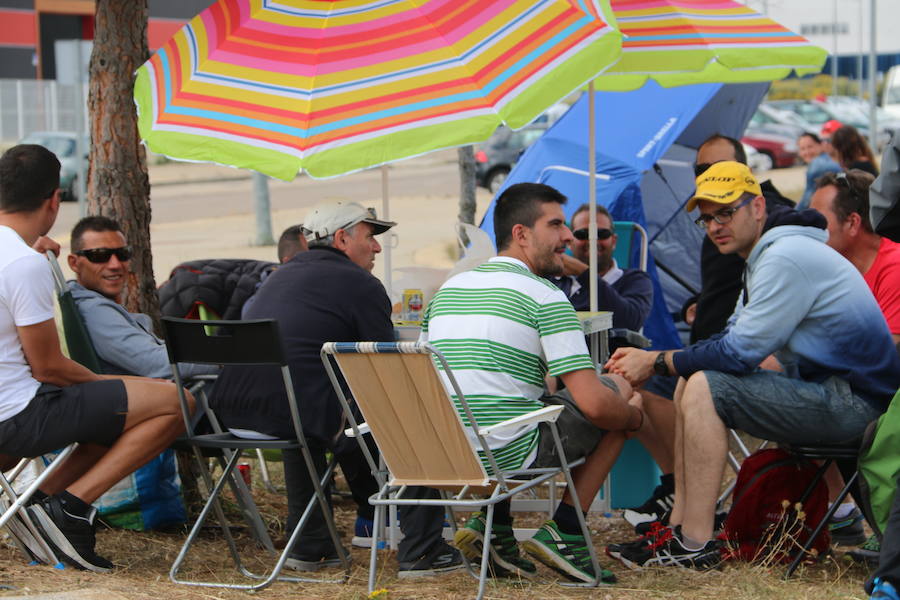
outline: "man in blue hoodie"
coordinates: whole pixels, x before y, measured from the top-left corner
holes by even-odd
[[[665,541],[658,544],[620,544],[616,557],[629,566],[644,565],[710,567],[719,562],[718,543],[713,539],[714,511],[728,452],[727,430],[731,427],[774,442],[815,444],[847,442],[859,438],[868,423],[882,414],[900,383],[900,362],[882,314],[858,270],[826,244],[825,223],[819,214],[778,207],[768,212],[759,184],[745,165],[731,161],[716,163],[697,179],[697,190],[686,209],[700,208],[698,222],[722,254],[736,254],[746,260],[745,287],[724,332],[679,351],[648,352],[630,348],[618,349],[606,366],[637,386],[654,374],[681,376],[676,393],[675,500]]]

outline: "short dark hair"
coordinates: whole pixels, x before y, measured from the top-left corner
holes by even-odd
[[[599,216],[603,215],[609,220],[611,225],[614,225],[614,220],[606,207],[597,203],[596,210],[596,214]],[[589,211],[590,205],[589,203],[584,203],[580,205],[572,215],[570,223],[574,223],[574,218],[581,213]]]
[[[874,175],[858,169],[852,169],[845,173],[839,173],[827,172],[816,180],[817,190],[829,185],[835,186],[837,193],[832,202],[832,208],[839,223],[844,223],[854,211],[860,215],[863,228],[868,232],[873,233],[873,229],[869,217],[869,187],[874,181]]]
[[[123,233],[121,227],[117,221],[108,217],[97,215],[85,217],[78,221],[72,230],[70,238],[70,251],[75,252],[79,251],[83,249],[83,236],[86,231],[103,232],[110,231]]]
[[[300,239],[303,235],[302,230],[302,224],[287,227],[282,233],[277,244],[277,254],[280,263],[292,257],[303,250],[305,246]]]
[[[57,157],[45,147],[34,144],[20,144],[9,149],[0,158],[0,210],[7,213],[32,212],[38,209],[59,187],[61,166]]]
[[[735,161],[745,165],[747,164],[747,155],[742,142],[734,138],[717,133],[715,133],[707,138],[700,146],[701,147],[715,141],[721,140],[731,144],[734,150],[734,157]]]
[[[798,140],[803,138],[804,137],[808,137],[812,139],[815,143],[820,144],[822,143],[820,137],[816,134],[812,132],[806,132],[802,133],[798,138]]]
[[[512,230],[515,225],[522,225],[531,228],[541,214],[540,205],[553,202],[564,206],[568,199],[556,189],[541,183],[519,183],[508,187],[497,199],[494,210],[494,228],[495,240],[498,251],[506,249],[511,242]]]

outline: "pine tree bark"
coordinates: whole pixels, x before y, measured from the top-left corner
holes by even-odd
[[[150,314],[158,331],[159,307],[153,272],[149,225],[151,220],[150,191],[145,149],[140,143],[137,127],[137,116],[133,96],[134,73],[149,57],[147,38],[148,12],[147,0],[96,0],[95,35],[90,63],[90,88],[88,102],[90,121],[91,143],[87,185],[88,213],[112,217],[119,222],[129,243],[135,251],[125,293],[125,305],[128,311]]]

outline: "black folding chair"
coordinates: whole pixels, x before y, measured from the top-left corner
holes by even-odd
[[[277,322],[273,320],[235,321],[204,321],[164,317],[162,321],[170,362],[174,365],[180,362],[231,365],[272,365],[280,368],[287,401],[290,409],[295,437],[272,440],[243,439],[227,432],[187,436],[200,464],[202,448],[221,449],[227,457],[222,476],[213,484],[211,475],[205,468],[201,470],[211,493],[170,571],[170,580],[180,584],[250,590],[256,591],[267,587],[277,579],[287,581],[341,583],[349,578],[350,560],[340,542],[323,489],[332,477],[334,466],[333,461],[321,478],[317,473],[304,436],[289,369],[285,358]],[[244,567],[218,500],[219,495],[245,449],[299,449],[304,457],[315,491],[278,559],[268,574],[259,576]],[[236,567],[246,577],[261,580],[253,584],[237,584],[183,580],[178,578],[178,573],[192,545],[211,511],[215,511]],[[344,569],[343,577],[329,579],[280,576],[281,571],[300,533],[312,516],[316,502],[319,506]],[[174,369],[186,426],[190,426],[190,416],[179,373]]]
[[[859,444],[838,446],[786,446],[785,449],[791,453],[810,460],[821,461],[819,468],[799,501],[801,505],[805,503],[816,487],[820,483],[831,464],[836,463],[844,478],[845,482],[844,486],[821,520],[813,529],[811,533],[793,559],[784,575],[785,579],[790,578],[809,551],[814,542],[848,494],[856,496],[858,472],[856,466],[859,454]]]

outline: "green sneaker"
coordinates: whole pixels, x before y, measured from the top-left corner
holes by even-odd
[[[548,520],[535,534],[532,538],[523,542],[523,549],[530,555],[550,568],[573,581],[592,583],[595,577],[586,541],[582,535],[572,535],[561,532],[554,520]],[[611,584],[616,582],[616,577],[611,571],[601,568],[600,583]]]
[[[489,563],[489,571],[493,577],[518,577],[531,578],[537,573],[535,565],[521,556],[511,526],[494,522],[492,529]],[[478,512],[471,517],[462,528],[457,531],[454,540],[455,546],[471,561],[479,563],[482,555],[486,522],[486,515],[482,512]]]

